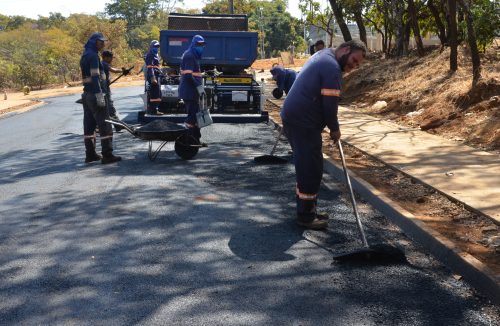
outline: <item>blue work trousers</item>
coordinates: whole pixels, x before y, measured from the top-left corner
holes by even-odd
[[[321,183],[323,172],[322,137],[322,129],[306,128],[293,125],[283,122],[284,132],[288,139],[293,151],[293,156],[296,174],[296,191],[297,213],[297,218],[306,222],[312,221],[316,215],[317,199]]]

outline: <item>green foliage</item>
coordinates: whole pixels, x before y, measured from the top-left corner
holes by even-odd
[[[160,4],[158,0],[114,0],[110,3],[106,4],[105,10],[106,14],[114,20],[124,20],[128,22],[128,28],[129,30],[140,26],[147,22],[148,16],[150,16],[154,11],[159,10],[159,6]]]
[[[493,1],[483,0],[476,0],[470,7],[473,16],[474,28],[477,44],[480,51],[485,52],[488,46],[490,46],[495,38],[496,37],[500,36],[500,6]],[[465,35],[467,34],[467,30],[465,22],[461,22],[459,27],[463,30]]]
[[[303,28],[299,20],[293,17],[286,11],[287,1],[283,0],[270,1],[256,0],[234,0],[234,14],[246,14],[249,18],[249,30],[259,32],[259,52],[263,43],[266,56],[274,56],[278,55],[280,51],[288,51],[291,47],[295,47],[295,51],[299,51],[305,49],[305,43],[301,35],[301,31]],[[228,0],[213,0],[207,2],[202,12],[206,14],[229,14]]]

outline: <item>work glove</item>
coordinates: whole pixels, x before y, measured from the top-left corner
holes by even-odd
[[[95,94],[97,105],[99,108],[103,108],[107,106],[106,105],[105,94],[102,92]]]
[[[122,70],[122,74],[125,76],[129,74],[131,72],[124,67],[122,67],[121,70]]]
[[[200,85],[196,87],[196,89],[200,97],[204,95],[205,95],[205,93],[204,86],[202,85]]]
[[[157,85],[158,82],[156,78],[153,77],[151,80],[151,82],[153,85]]]

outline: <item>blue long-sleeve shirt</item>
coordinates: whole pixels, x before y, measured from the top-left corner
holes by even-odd
[[[338,103],[340,99],[340,91],[342,83],[342,74],[341,69],[335,57],[334,49],[327,49],[317,53],[308,60],[300,72],[284,102],[283,108],[280,115],[282,120],[292,125],[307,128],[322,129],[327,125],[331,131],[339,131],[339,125],[337,116],[338,108]]]
[[[146,73],[146,78],[150,83],[153,77],[157,78],[161,75],[160,64],[159,56],[150,50],[146,55],[145,57]]]
[[[290,90],[292,86],[295,81],[297,73],[293,70],[289,69],[286,69],[281,66],[275,66],[270,71],[273,76],[273,78],[276,82],[277,83],[277,87],[282,90],[283,90],[287,95]]]
[[[101,83],[105,80],[104,70],[99,57],[97,48],[96,43],[97,37],[94,33],[89,39],[85,45],[85,49],[80,60],[80,67],[82,75],[83,88],[84,92],[99,93],[106,90]]]
[[[196,87],[202,84],[202,80],[200,68],[199,60],[196,56],[192,48],[187,49],[182,56],[181,69],[181,75],[182,73],[179,89],[179,97],[185,100],[194,100],[198,98],[198,93]]]

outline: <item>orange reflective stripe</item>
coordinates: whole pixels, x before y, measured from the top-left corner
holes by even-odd
[[[101,136],[100,138],[101,140],[106,139],[111,139],[114,137],[111,135],[107,136]]]
[[[160,66],[152,65],[148,65],[145,67],[150,68],[158,68],[159,70]]]
[[[96,138],[95,134],[91,135],[84,135],[84,139],[95,139]]]
[[[150,102],[161,102],[161,98],[156,98],[154,99],[150,99]]]
[[[194,72],[191,70],[181,70],[181,74],[191,74]]]
[[[299,199],[306,200],[316,200],[318,196],[318,194],[309,194],[300,192],[298,188],[296,188],[296,193],[299,198]]]
[[[335,96],[339,97],[340,95],[340,90],[336,89],[330,89],[322,88],[321,91],[321,95],[326,96]]]

